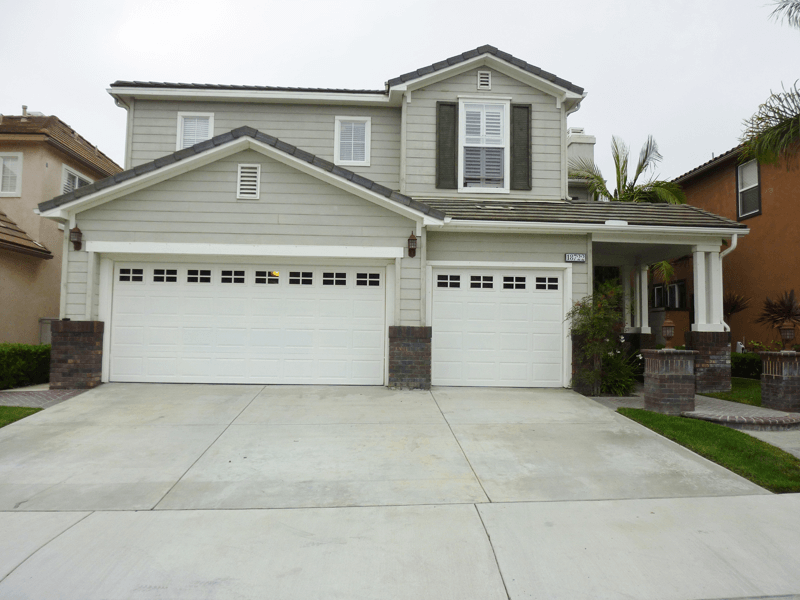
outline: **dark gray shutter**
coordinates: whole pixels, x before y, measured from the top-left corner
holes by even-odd
[[[510,190],[532,190],[532,129],[531,125],[532,111],[532,105],[511,105],[511,120],[510,153],[511,157],[510,172]]]
[[[436,143],[436,188],[443,189],[458,189],[457,172],[458,142],[457,126],[458,108],[457,103],[437,102]]]

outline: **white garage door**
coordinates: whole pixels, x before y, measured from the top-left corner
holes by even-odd
[[[174,264],[116,263],[114,273],[110,359],[110,381],[134,382],[284,383],[307,384],[384,384],[385,269],[381,267],[326,267],[266,265],[224,266],[209,264]]]
[[[433,273],[432,340],[432,381],[434,385],[471,386],[558,387],[563,385],[564,312],[562,271],[510,271],[483,269],[435,269]]]

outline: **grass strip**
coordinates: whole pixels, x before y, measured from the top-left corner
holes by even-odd
[[[43,409],[39,408],[6,406],[0,406],[0,428],[21,419],[31,415]]]
[[[800,492],[800,459],[784,451],[747,434],[721,425],[684,417],[662,415],[641,409],[619,408],[618,412],[673,441],[757,484],[775,493],[791,493]]]
[[[740,378],[732,378],[732,388],[730,392],[707,393],[702,394],[702,395],[730,401],[756,406],[761,406],[761,381],[759,380]]]

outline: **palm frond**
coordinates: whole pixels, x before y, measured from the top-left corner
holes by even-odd
[[[671,282],[674,277],[675,273],[674,267],[670,261],[666,260],[652,264],[649,268],[654,280],[660,281],[667,285]]]
[[[680,185],[670,181],[652,180],[638,187],[640,192],[635,201],[640,202],[674,204],[686,204],[686,197],[684,192]]]
[[[745,310],[749,307],[751,299],[741,294],[733,292],[725,292],[723,299],[723,312],[727,319],[728,318],[737,313]]]
[[[628,176],[629,148],[620,138],[612,135],[612,157],[615,167],[616,183],[616,187],[614,195],[615,199],[620,198],[624,193],[625,188],[627,184]]]
[[[756,159],[761,163],[778,164],[782,156],[786,161],[787,169],[792,164],[790,160],[797,152],[800,145],[800,89],[796,81],[794,86],[777,93],[772,93],[753,116],[743,122],[745,130],[741,138],[743,148],[740,156],[742,161]]]
[[[786,21],[789,25],[800,29],[800,0],[776,0],[774,3],[775,7],[770,16],[781,22]]]
[[[588,185],[588,189],[590,196],[612,200],[613,198],[607,187],[605,180],[598,166],[593,161],[581,158],[569,161],[569,177],[571,178],[587,180]]]
[[[638,179],[643,173],[652,168],[654,168],[657,163],[661,161],[663,157],[659,152],[657,144],[652,135],[649,135],[646,142],[642,147],[634,176],[631,184],[635,186]]]

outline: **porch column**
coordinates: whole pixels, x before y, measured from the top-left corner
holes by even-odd
[[[622,281],[623,291],[623,317],[624,333],[633,333],[636,331],[633,322],[633,316],[631,313],[631,302],[632,298],[631,279],[633,267],[629,265],[625,265],[620,268],[620,273]]]
[[[723,317],[723,291],[722,268],[719,251],[700,250],[695,248],[693,252],[694,260],[694,286],[695,320],[691,331],[724,332]]]
[[[641,334],[650,334],[651,330],[649,323],[648,279],[648,265],[639,265],[639,305],[638,309],[640,322],[639,324]]]
[[[709,323],[715,326],[715,331],[720,331],[724,330],[723,321],[723,284],[722,267],[719,252],[707,252],[707,267],[708,289],[707,301],[708,305],[708,317]],[[721,329],[717,329],[716,326],[721,326]]]
[[[693,250],[693,278],[694,286],[695,322],[692,326],[692,331],[707,331],[706,327],[707,323],[706,278],[706,268],[705,251]]]

